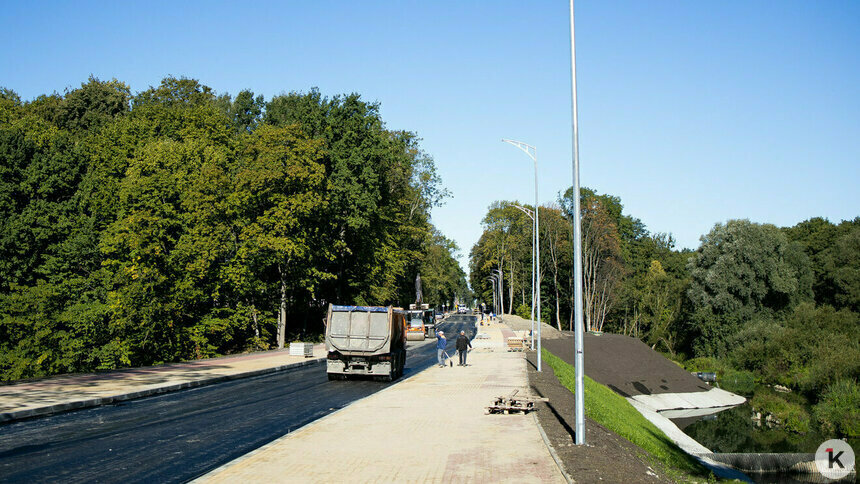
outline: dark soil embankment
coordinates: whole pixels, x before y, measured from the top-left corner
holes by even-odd
[[[542,372],[538,373],[535,368],[535,352],[528,352],[528,365],[530,388],[532,394],[548,398],[549,402],[538,402],[537,407],[537,417],[549,440],[566,470],[577,483],[664,483],[673,482],[656,459],[649,459],[645,451],[597,423],[589,418],[585,418],[586,432],[586,446],[574,446],[574,435],[575,419],[573,394],[558,381],[551,367],[542,364]]]
[[[661,393],[678,393],[708,391],[711,387],[635,338],[614,334],[605,334],[598,336],[586,333],[584,337],[584,370],[586,375],[625,397]],[[542,340],[543,347],[569,364],[574,365],[574,336],[567,332],[564,337]]]

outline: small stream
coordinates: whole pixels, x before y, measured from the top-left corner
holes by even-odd
[[[755,421],[751,418],[753,411],[750,405],[748,403],[714,414],[701,417],[675,419],[671,420],[685,433],[706,447],[717,453],[815,453],[819,445],[831,437],[815,432],[801,434],[790,432],[778,427]],[[855,443],[850,442],[853,448]]]

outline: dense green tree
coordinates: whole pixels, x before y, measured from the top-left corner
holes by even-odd
[[[89,81],[77,89],[67,93],[64,97],[56,112],[56,123],[59,128],[75,132],[94,130],[110,122],[116,117],[128,113],[131,96],[129,86],[114,79],[108,82],[103,82],[91,76]]]
[[[517,207],[517,205],[533,211],[533,207],[524,206],[516,202],[494,202],[482,222],[484,226],[484,232],[478,242],[472,249],[470,256],[470,282],[479,299],[492,308],[493,296],[493,283],[487,280],[495,271],[501,271],[502,291],[500,304],[504,312],[509,313],[513,312],[515,295],[520,295],[522,300],[526,291],[531,291],[531,245],[533,225],[531,218]]]
[[[283,344],[290,337],[318,335],[326,303],[408,304],[414,275],[424,270],[434,297],[449,298],[469,292],[453,254],[457,248],[432,227],[428,212],[446,197],[431,157],[420,149],[420,140],[410,132],[386,130],[375,104],[364,103],[357,94],[324,99],[318,92],[280,96],[268,103],[249,91],[219,96],[197,80],[171,77],[133,96],[120,81],[102,82],[95,78],[64,94],[45,95],[24,103],[12,90],[0,89],[0,362],[0,380],[205,357]]]
[[[844,221],[836,225],[821,217],[810,219],[783,230],[790,240],[797,242],[801,245],[811,261],[814,279],[813,288],[816,302],[841,307],[847,302],[846,293],[860,293],[860,279],[855,279],[853,284],[844,279],[851,279],[852,268],[857,272],[857,248],[850,247],[849,234],[860,229],[860,217],[850,221]],[[840,276],[835,275],[843,266],[845,269]]]
[[[278,333],[278,347],[283,347],[286,335],[288,301],[296,299],[295,291],[307,292],[307,297],[313,298],[320,281],[329,275],[316,269],[323,260],[315,256],[310,239],[321,236],[312,220],[324,213],[325,203],[323,198],[324,168],[319,161],[321,157],[321,143],[306,138],[295,125],[283,127],[263,126],[256,131],[246,149],[246,161],[239,169],[236,195],[241,201],[242,218],[245,223],[237,237],[242,243],[241,257],[261,269],[263,274],[274,274],[279,302]]]
[[[387,131],[380,117],[378,104],[363,102],[358,94],[325,98],[315,89],[306,94],[294,93],[273,98],[267,105],[264,118],[266,123],[281,126],[300,122],[309,136],[324,141],[323,163],[325,167],[327,204],[325,215],[319,218],[323,233],[329,234],[331,245],[331,265],[324,271],[335,275],[325,293],[332,291],[334,300],[373,304],[398,303],[408,300],[410,291],[404,289],[416,272],[424,235],[429,227],[429,209],[440,202],[444,196],[430,158],[418,148],[418,140],[412,133]]]
[[[798,244],[792,243],[775,226],[752,223],[746,220],[733,220],[723,224],[718,224],[706,235],[702,237],[702,244],[690,259],[691,284],[687,292],[694,309],[691,319],[691,329],[696,335],[694,348],[699,355],[724,355],[727,351],[727,340],[758,314],[770,314],[787,310],[799,302],[811,300],[812,272],[809,260]]]
[[[445,237],[435,229],[428,239],[420,271],[422,282],[424,301],[434,307],[440,307],[444,304],[448,306],[452,305],[455,299],[462,301],[469,299],[469,289],[466,282],[465,273],[454,256],[460,251],[455,242]]]
[[[842,379],[860,379],[860,319],[857,314],[844,309],[837,311],[828,306],[817,307],[808,302],[800,304],[783,317],[777,318],[759,315],[731,339],[733,349],[729,359],[738,368],[753,371],[764,383],[785,385],[804,392],[814,398],[828,386]]]

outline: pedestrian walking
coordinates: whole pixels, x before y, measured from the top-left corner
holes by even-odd
[[[461,331],[456,341],[456,348],[459,353],[459,366],[467,366],[466,362],[468,350],[472,348],[468,337],[466,336],[464,331]]]
[[[445,353],[445,349],[447,344],[447,340],[444,335],[444,331],[439,331],[436,333],[437,341],[437,359],[439,367],[444,367],[443,360],[443,356]]]

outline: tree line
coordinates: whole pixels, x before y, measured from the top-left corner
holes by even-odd
[[[716,224],[696,250],[676,250],[671,234],[650,233],[640,220],[624,213],[620,198],[583,188],[580,195],[582,225],[584,330],[609,331],[636,337],[693,370],[713,370],[763,386],[781,385],[804,397],[806,402],[792,401],[791,397],[767,394],[757,400],[781,409],[783,419],[806,421],[795,426],[802,432],[814,421],[835,435],[860,436],[860,270],[860,217],[836,224],[818,217],[784,228],[739,219]],[[492,286],[487,279],[494,269],[503,272],[504,312],[530,316],[532,220],[511,201],[492,203],[483,221],[484,232],[470,252],[471,285],[480,299],[492,302]],[[564,331],[573,328],[572,214],[574,196],[569,188],[555,203],[539,207],[541,269],[542,319]],[[814,404],[812,414],[800,408],[804,402]]]
[[[363,101],[358,94],[325,97],[316,89],[264,98],[246,90],[235,95],[219,94],[194,79],[166,77],[160,84],[133,95],[126,83],[91,78],[79,88],[23,101],[10,89],[0,89],[0,379],[8,380],[192,359],[279,346],[291,338],[319,336],[327,303],[405,305],[415,299],[413,280],[420,271],[426,301],[440,305],[468,292],[465,276],[454,257],[458,247],[431,225],[430,210],[449,196],[415,133],[388,129],[379,114],[379,104]]]

